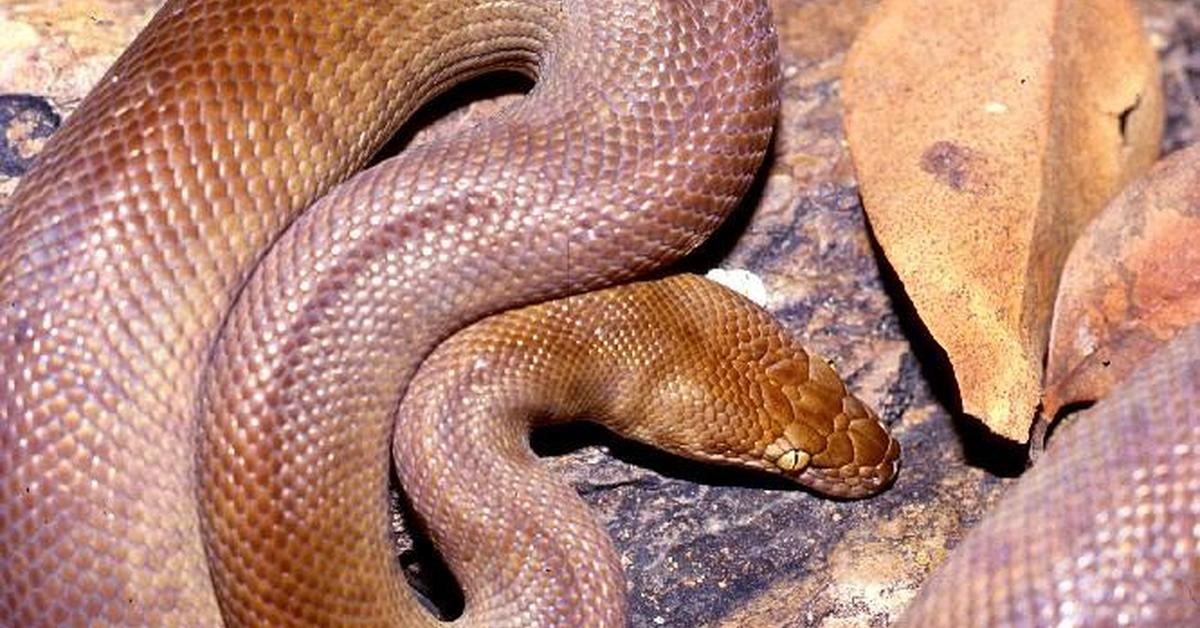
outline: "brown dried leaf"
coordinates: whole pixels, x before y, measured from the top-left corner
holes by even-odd
[[[1064,267],[1051,333],[1044,402],[1046,417],[1053,417],[1064,404],[1102,399],[1155,350],[1188,326],[1200,322],[1200,144],[1171,155],[1118,196],[1081,235]]]
[[[981,418],[994,432],[1024,442],[1040,396],[1042,364],[1059,270],[1076,235],[1124,183],[1152,165],[1162,131],[1162,99],[1156,59],[1142,31],[1134,7],[1126,0],[883,0],[848,55],[843,81],[847,133],[871,227],[928,329],[946,351],[959,384],[964,411]]]

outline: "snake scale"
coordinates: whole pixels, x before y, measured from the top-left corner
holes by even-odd
[[[466,594],[463,625],[622,625],[626,593],[611,542],[571,489],[537,465],[526,443],[529,426],[582,418],[683,456],[779,473],[822,492],[853,498],[878,490],[894,475],[899,447],[820,359],[810,357],[758,308],[720,287],[690,275],[618,286],[686,254],[717,225],[745,191],[766,149],[778,106],[774,33],[763,0],[416,0],[274,3],[263,0],[170,0],[49,144],[0,219],[0,621],[7,625],[239,625],[436,624],[410,593],[393,560],[386,525],[389,464]],[[431,141],[356,173],[417,108],[456,83],[496,69],[529,74],[535,86],[524,100],[461,136]],[[967,622],[1028,606],[1029,590],[1001,597],[985,587],[1035,561],[984,565],[993,543],[1025,540],[1012,528],[967,541],[985,549],[958,562],[983,580],[990,608],[932,587],[907,619],[922,626],[924,609]],[[1194,340],[1141,378],[1171,394],[1095,414],[1164,425],[1196,448],[1195,390],[1180,383],[1200,344]],[[1063,444],[1063,458],[1105,460],[1103,437]],[[1070,470],[1048,465],[1037,491],[1051,490]],[[1172,551],[1190,561],[1195,574],[1196,544],[1184,534]],[[1084,494],[1113,489],[1099,472]],[[1054,520],[1022,501],[1020,517]],[[1154,474],[1155,488],[1192,480]],[[1195,482],[1179,490],[1194,502]]]

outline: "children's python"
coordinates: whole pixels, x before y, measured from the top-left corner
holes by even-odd
[[[836,495],[862,495],[885,485],[894,472],[899,447],[820,359],[811,359],[758,309],[710,282],[687,276],[610,288],[684,255],[720,221],[745,190],[766,149],[777,108],[775,44],[764,0],[419,0],[272,3],[263,0],[171,0],[50,143],[0,219],[0,616],[5,625],[175,625],[434,624],[397,573],[386,528],[389,463],[466,593],[465,625],[622,625],[626,593],[612,544],[572,491],[534,462],[525,439],[530,425],[582,417],[687,457],[764,469]],[[1194,459],[1200,422],[1196,407],[1200,339],[1193,337],[1147,368],[1119,399],[1096,409],[1097,437],[1066,429],[1060,462],[1046,463],[933,581],[907,619],[915,624],[1110,619],[1142,611],[1170,620],[1196,617],[1185,592],[1198,567],[1195,471],[1168,461]],[[462,136],[433,141],[353,175],[414,110],[453,84],[492,70],[516,70],[536,78],[527,98]],[[1074,540],[1094,533],[1122,537],[1114,564],[1084,565],[1079,550],[1104,557],[1104,547],[1052,541],[1045,552],[1014,552],[1044,534]],[[1113,598],[1133,569],[1159,571],[1162,597]],[[1096,517],[1134,515],[1106,532]]]
[[[820,359],[810,359],[756,307],[695,277],[619,288],[506,314],[449,346],[399,410],[413,372],[440,341],[487,315],[623,282],[686,254],[718,224],[744,193],[767,149],[778,108],[776,42],[764,0],[429,0],[357,1],[173,0],[162,9],[45,149],[0,221],[0,617],[13,624],[248,625],[435,623],[411,595],[392,557],[387,526],[389,451],[396,422],[394,464],[420,516],[466,591],[464,624],[596,626],[625,623],[625,588],[612,544],[575,494],[532,463],[525,435],[529,424],[582,416],[686,456],[767,469],[834,494],[857,495],[880,487],[894,472],[899,447]],[[463,135],[420,145],[350,178],[416,108],[457,82],[496,69],[534,76],[535,86],[521,102]]]

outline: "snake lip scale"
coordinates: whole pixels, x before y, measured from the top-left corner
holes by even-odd
[[[745,192],[763,159],[779,108],[777,44],[765,0],[423,0],[367,1],[169,0],[49,142],[0,221],[0,549],[0,617],[15,625],[437,625],[403,582],[387,534],[389,464],[465,592],[464,626],[608,626],[626,623],[625,586],[613,543],[573,491],[538,465],[527,444],[530,424],[588,418],[624,435],[684,456],[766,470],[836,496],[859,497],[885,487],[895,472],[900,450],[875,415],[759,308],[724,288],[692,276],[628,283],[687,254],[717,226]],[[415,110],[456,83],[500,69],[536,77],[527,97],[461,135],[430,140],[360,172],[361,167]]]

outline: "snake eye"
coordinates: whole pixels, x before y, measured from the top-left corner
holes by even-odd
[[[802,471],[810,462],[811,456],[805,452],[794,449],[787,451],[774,462],[780,469],[791,472]]]
[[[767,446],[764,453],[766,459],[780,470],[790,474],[794,474],[804,471],[812,460],[810,454],[793,446],[785,437],[781,438]]]

